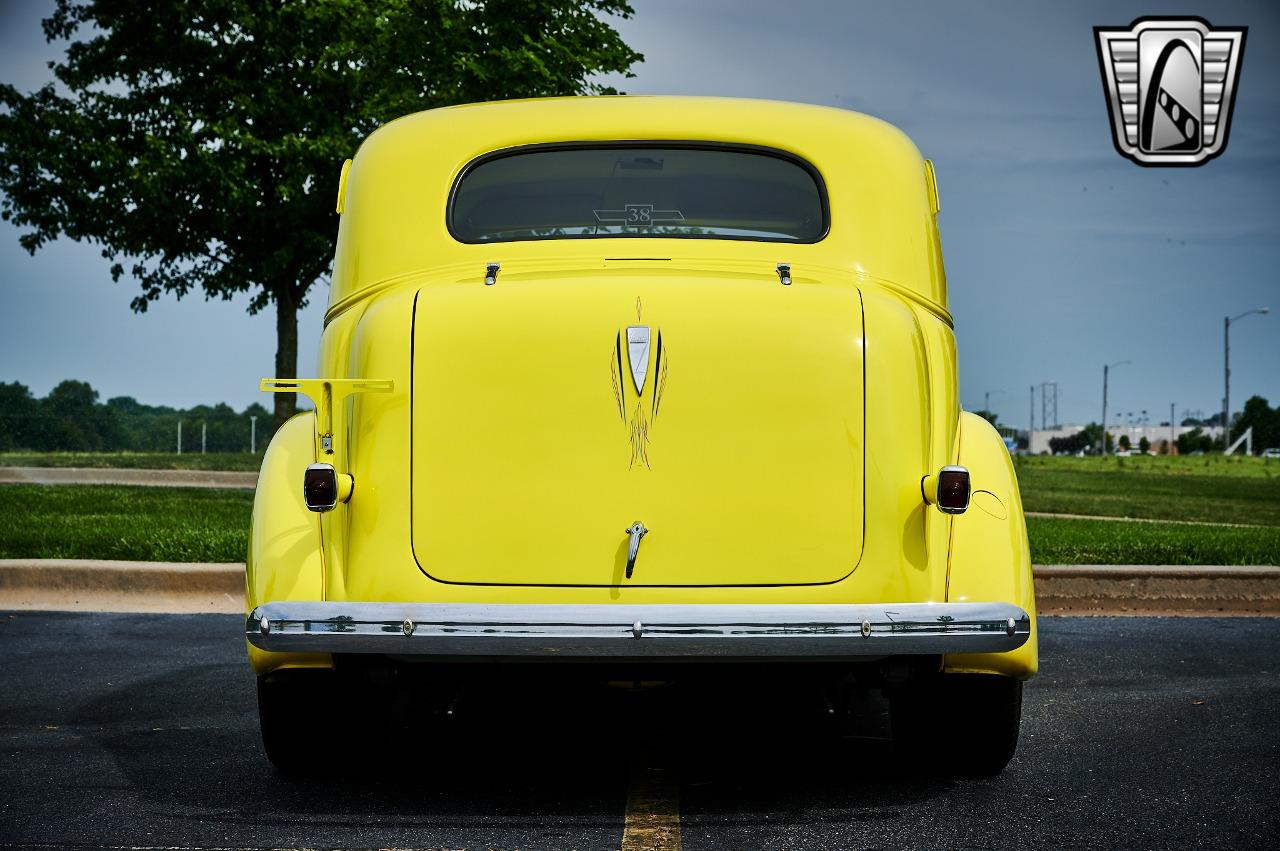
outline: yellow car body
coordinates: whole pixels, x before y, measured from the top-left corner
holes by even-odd
[[[574,656],[574,640],[608,658],[698,656],[704,648],[688,636],[706,615],[709,656],[866,657],[906,652],[917,631],[937,640],[917,644],[942,672],[1028,679],[1038,667],[1031,565],[1018,487],[1007,449],[987,421],[959,409],[955,341],[937,225],[938,193],[932,166],[900,130],[869,116],[818,106],[713,98],[605,97],[516,101],[432,110],[401,118],[374,132],[342,170],[336,206],[342,217],[315,380],[265,382],[266,389],[306,392],[317,405],[284,425],[266,451],[255,502],[247,575],[249,656],[256,673],[332,665],[345,648],[388,653],[524,654],[511,635],[485,649],[483,624],[541,624],[534,642]],[[593,238],[459,238],[454,193],[489,158],[536,151],[611,149],[732,150],[781,158],[809,171],[821,191],[824,221],[816,238],[791,241],[619,226]],[[925,497],[938,470],[959,465],[970,471],[972,499],[963,514],[942,513]],[[304,469],[328,463],[349,489],[330,512],[311,512],[302,498]],[[999,606],[999,617],[967,623],[965,606]],[[632,158],[618,167],[661,168],[658,156]],[[658,215],[652,205],[626,205],[627,216]],[[560,617],[576,626],[563,636],[545,626]],[[761,648],[793,638],[810,631],[785,652]]]

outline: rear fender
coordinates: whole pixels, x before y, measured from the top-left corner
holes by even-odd
[[[1028,679],[1038,668],[1037,628],[1032,570],[1025,520],[1012,460],[998,432],[985,419],[965,411],[961,414],[959,464],[970,470],[972,495],[968,511],[954,517],[951,535],[947,596],[948,602],[1009,602],[1022,607],[1031,617],[1031,637],[1019,649],[1004,653],[947,655],[944,660],[944,670],[953,673],[989,673]]]
[[[325,567],[319,515],[307,509],[302,494],[302,476],[307,465],[315,462],[315,413],[307,410],[292,417],[276,433],[265,452],[255,494],[246,567],[246,611],[250,612],[261,603],[276,601],[323,601]],[[264,674],[284,667],[332,667],[332,658],[327,654],[277,653],[264,651],[248,645],[249,660],[257,674]]]

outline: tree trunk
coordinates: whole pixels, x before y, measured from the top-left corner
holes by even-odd
[[[292,286],[287,285],[277,294],[276,303],[277,316],[276,321],[277,345],[274,378],[297,378],[297,302]],[[297,411],[297,396],[293,393],[275,393],[274,398],[274,424],[276,430]]]

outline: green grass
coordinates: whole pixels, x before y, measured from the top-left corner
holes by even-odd
[[[100,452],[56,452],[48,453],[26,452],[0,452],[0,466],[69,467],[241,471],[257,472],[261,464],[261,456],[248,453],[182,453]]]
[[[1226,523],[1251,523],[1267,528],[1257,528],[1032,517],[1028,519],[1033,561],[1039,564],[1280,564],[1280,465],[1253,459],[1204,458],[1019,458],[1016,463],[1025,506],[1030,511]],[[0,515],[6,519],[0,534],[0,557],[130,559],[164,561],[243,561],[253,495],[247,491],[138,487],[4,485],[0,487]],[[235,459],[242,469],[256,469],[257,459],[244,455],[59,454],[51,455],[0,454],[0,464],[29,464],[34,457],[55,466],[118,466],[167,468],[191,461],[201,469],[235,469],[222,459]]]
[[[1027,511],[1174,520],[1280,526],[1280,463],[1254,459],[1212,458],[1214,463],[1204,466],[1205,458],[1018,458],[1017,471],[1024,507]]]
[[[1280,459],[1267,459],[1243,456],[1204,455],[1200,456],[1133,456],[1125,457],[1109,456],[1071,457],[1041,456],[1015,456],[1015,464],[1020,476],[1025,469],[1066,470],[1088,473],[1124,472],[1130,474],[1146,474],[1172,476],[1187,476],[1200,475],[1243,478],[1280,479]]]
[[[192,562],[236,562],[245,560],[253,492],[232,490],[102,486],[98,485],[1,485],[0,490],[0,516],[5,518],[0,537],[0,558],[73,558]]]
[[[1033,564],[1218,564],[1231,565],[1280,564],[1280,528],[1251,529],[1216,526],[1031,517],[1027,519]]]

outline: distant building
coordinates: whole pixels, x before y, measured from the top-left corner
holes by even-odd
[[[1221,426],[1189,426],[1131,425],[1112,424],[1107,430],[1113,441],[1113,447],[1118,446],[1120,436],[1128,436],[1131,447],[1136,449],[1142,437],[1146,437],[1154,450],[1163,441],[1176,441],[1179,436],[1199,428],[1203,434],[1215,439],[1221,436]],[[1073,424],[1060,426],[1054,429],[1039,429],[1031,432],[1029,442],[1029,451],[1033,454],[1050,453],[1050,440],[1057,438],[1071,437],[1083,430],[1084,426]]]

